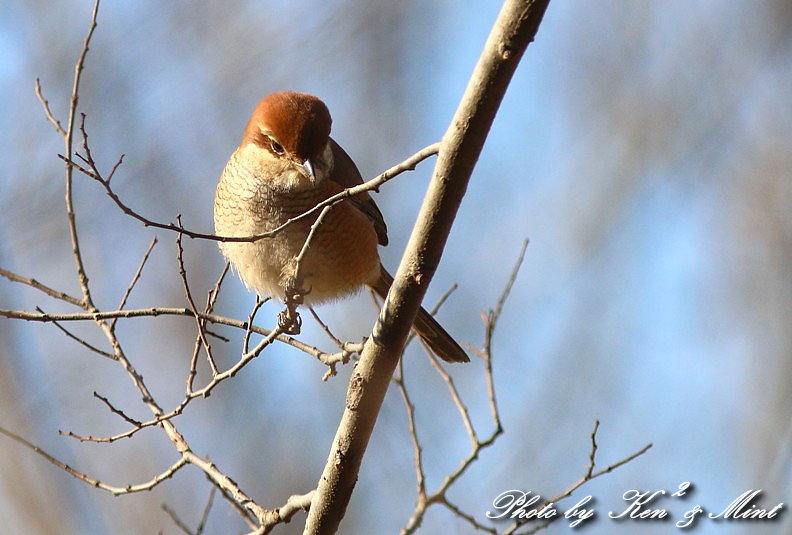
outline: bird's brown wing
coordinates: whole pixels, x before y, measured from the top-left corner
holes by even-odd
[[[331,138],[329,141],[334,160],[333,170],[328,179],[334,182],[343,188],[350,188],[363,183],[362,177],[354,162],[346,152]],[[384,246],[388,244],[387,227],[381,212],[374,201],[368,193],[365,192],[351,198],[349,202],[367,216],[374,226],[378,239],[378,243]]]

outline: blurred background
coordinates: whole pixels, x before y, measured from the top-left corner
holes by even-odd
[[[512,488],[553,496],[584,474],[594,420],[600,419],[598,462],[604,467],[653,442],[647,455],[587,485],[559,507],[562,511],[590,493],[597,516],[585,533],[666,533],[695,504],[717,513],[748,489],[763,489],[760,507],[792,502],[792,98],[792,3],[784,1],[553,2],[502,103],[426,300],[431,304],[455,282],[460,285],[438,317],[459,340],[480,347],[484,330],[479,313],[493,307],[525,238],[530,239],[525,262],[495,335],[495,382],[505,433],[449,492],[449,499],[482,521],[497,494]],[[172,222],[179,213],[188,228],[210,232],[214,185],[258,98],[283,87],[310,92],[326,101],[334,117],[333,134],[369,178],[440,138],[446,128],[500,6],[498,2],[213,1],[197,2],[103,2],[85,68],[80,99],[96,160],[106,169],[126,153],[113,184],[128,204],[152,219]],[[5,0],[0,11],[0,266],[79,296],[63,206],[63,143],[46,119],[33,90],[38,76],[56,117],[65,122],[74,66],[89,20],[90,2]],[[175,421],[197,453],[208,456],[264,507],[280,507],[291,494],[308,492],[319,478],[342,408],[350,366],[324,384],[322,365],[293,349],[278,344]],[[89,353],[51,326],[1,319],[0,324],[0,425],[16,431],[82,471],[115,486],[146,481],[176,460],[176,453],[158,429],[112,445],[81,443],[58,435],[58,429],[103,436],[127,428],[91,395],[96,390],[139,419],[149,416],[119,365]],[[150,493],[115,498],[80,482],[8,439],[0,436],[0,519],[5,533],[180,533],[160,507],[163,502],[196,527],[211,487],[197,470],[188,468]],[[160,240],[128,307],[185,306],[172,234],[152,231],[120,213],[97,184],[75,174],[75,204],[85,263],[98,307],[113,310],[154,234]],[[415,484],[405,413],[396,389],[388,393],[342,531],[346,533],[395,533],[407,522],[414,504]],[[164,407],[180,401],[195,331],[190,318],[122,319],[118,331],[127,353]],[[430,492],[468,451],[469,443],[445,388],[417,347],[405,359],[405,377],[415,402]],[[385,266],[396,269],[434,164],[429,162],[389,183],[375,197],[388,222],[391,245],[381,251]],[[664,498],[655,505],[669,510],[668,521],[614,522],[606,514],[627,507],[621,495],[630,489],[675,491],[686,480],[694,484],[686,499]],[[320,309],[321,315],[343,339],[358,340],[371,329],[376,313],[367,295]],[[185,256],[192,290],[201,302],[223,267],[216,245],[188,239]],[[482,365],[450,367],[482,437],[491,431]],[[26,287],[1,280],[0,308],[75,311]],[[773,522],[699,521],[698,533],[789,533],[792,523],[788,510]],[[254,300],[234,276],[226,281],[217,312],[244,320]],[[423,533],[470,533],[473,529],[441,508],[431,508],[423,523]],[[206,533],[240,533],[246,528],[226,502],[217,498]],[[218,327],[233,340],[214,349],[225,366],[238,356],[241,333]],[[308,317],[303,338],[330,351],[333,347]],[[70,326],[93,343],[104,343],[93,324]],[[305,516],[300,514],[278,533],[300,533]],[[271,327],[277,307],[264,307],[257,323]],[[563,519],[549,533],[570,531]]]

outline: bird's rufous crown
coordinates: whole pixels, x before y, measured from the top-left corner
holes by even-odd
[[[318,98],[309,94],[291,91],[281,91],[265,96],[257,104],[243,134],[243,143],[252,142],[270,150],[272,141],[280,145],[286,152],[302,161],[318,156],[325,147],[328,141],[332,122],[328,107]]]

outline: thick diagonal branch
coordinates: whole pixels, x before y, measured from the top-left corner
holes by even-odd
[[[439,260],[472,172],[506,89],[524,51],[535,36],[549,0],[506,0],[485,45],[459,106],[442,140],[436,166],[418,218],[390,291],[349,383],[345,410],[314,497],[304,532],[308,534],[334,534],[344,514],[356,482],[361,462],[386,391],[414,319]]]

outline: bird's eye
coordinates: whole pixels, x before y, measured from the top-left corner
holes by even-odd
[[[285,151],[283,147],[276,141],[272,139],[270,139],[270,146],[272,150],[273,153],[277,155],[283,155]]]

